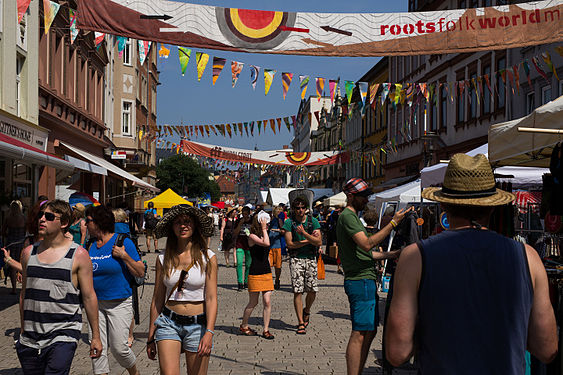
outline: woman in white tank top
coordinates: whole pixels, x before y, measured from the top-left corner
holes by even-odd
[[[167,237],[165,253],[158,256],[156,263],[155,287],[150,310],[150,321],[147,345],[147,353],[150,359],[155,359],[158,353],[161,374],[178,374],[181,354],[186,353],[187,374],[207,374],[217,312],[217,262],[215,254],[207,248],[208,238],[213,235],[213,220],[200,209],[186,206],[174,206],[158,223],[156,229],[156,238]]]

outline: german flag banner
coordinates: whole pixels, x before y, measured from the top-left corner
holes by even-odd
[[[203,157],[219,160],[223,160],[248,164],[269,165],[303,166],[326,165],[345,163],[349,161],[349,152],[330,151],[324,152],[309,152],[299,153],[281,150],[259,151],[241,149],[210,145],[192,141],[182,140],[180,146],[181,151],[188,154]]]
[[[165,0],[78,0],[78,28],[134,38],[194,48],[244,52],[303,55],[338,56],[379,56],[456,53],[503,49],[563,41],[563,30],[560,17],[563,12],[563,0],[534,1],[493,7],[458,9],[424,12],[392,13],[316,13],[253,10],[218,7]]]

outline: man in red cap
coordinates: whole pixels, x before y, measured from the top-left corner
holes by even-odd
[[[371,344],[375,336],[379,321],[377,304],[376,277],[376,262],[382,259],[393,259],[399,255],[399,251],[382,252],[376,251],[376,246],[388,236],[393,228],[402,220],[408,210],[404,209],[396,212],[392,220],[378,232],[370,236],[358,217],[358,213],[364,209],[368,202],[368,197],[374,193],[363,179],[353,178],[346,183],[343,190],[347,197],[347,205],[340,215],[336,227],[337,242],[345,277],[344,286],[350,305],[350,314],[352,322],[352,330],[346,351],[347,371],[349,375],[360,375],[364,367]]]

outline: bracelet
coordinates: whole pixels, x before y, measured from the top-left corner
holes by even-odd
[[[394,229],[395,228],[396,228],[398,224],[392,219],[390,222]]]
[[[10,262],[10,261],[14,259],[9,256],[5,259],[5,262],[6,264]]]
[[[155,342],[155,341],[154,337],[152,340],[148,340],[146,344],[149,345]]]
[[[208,332],[212,334],[213,335],[216,333],[212,330],[208,329],[206,329],[206,332]]]

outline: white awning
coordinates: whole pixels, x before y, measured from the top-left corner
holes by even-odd
[[[3,134],[0,134],[0,155],[14,159],[22,160],[40,165],[52,167],[57,169],[70,171],[74,170],[74,166],[70,163],[56,156],[28,145],[16,139],[14,139]]]
[[[105,169],[123,178],[132,182],[133,186],[136,186],[140,188],[148,189],[155,192],[159,192],[161,190],[131,174],[100,157],[91,154],[85,151],[69,145],[63,142],[59,143],[74,153],[75,153]]]
[[[102,175],[107,175],[107,169],[98,166],[84,161],[80,159],[67,155],[64,156],[64,159],[73,164],[75,168],[94,173]]]

